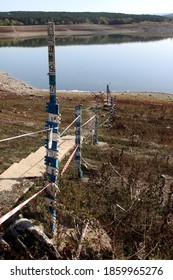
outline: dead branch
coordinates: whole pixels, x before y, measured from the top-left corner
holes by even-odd
[[[87,232],[88,224],[89,226],[89,221],[88,221],[85,226],[82,232],[80,240],[76,254],[76,255],[75,259],[78,260],[79,259],[83,244],[84,239]]]

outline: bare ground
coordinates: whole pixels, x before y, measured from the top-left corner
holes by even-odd
[[[153,23],[149,22],[141,22],[143,23],[135,24],[113,25],[101,25],[87,24],[65,25],[56,25],[55,32],[56,36],[83,35],[104,35],[113,34],[132,35],[149,36],[153,36],[172,37],[173,31],[173,22],[164,22],[160,23],[154,22]],[[43,37],[47,36],[47,25],[35,25],[33,26],[0,26],[0,39],[14,39],[12,38],[18,39],[22,38]]]

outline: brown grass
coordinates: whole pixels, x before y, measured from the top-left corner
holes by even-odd
[[[80,182],[72,163],[59,183],[61,191],[57,199],[58,204],[62,205],[68,213],[73,213],[72,217],[77,217],[81,222],[87,219],[90,221],[97,220],[106,231],[112,241],[112,246],[115,258],[120,259],[173,259],[172,227],[173,219],[171,193],[163,205],[164,195],[164,183],[161,174],[173,179],[173,103],[163,96],[163,100],[145,95],[138,97],[129,94],[127,95],[117,95],[117,113],[111,126],[101,126],[99,130],[99,140],[108,143],[104,146],[93,146],[90,138],[83,146],[83,156],[93,167],[83,167],[85,176],[89,179]],[[0,99],[1,117],[2,138],[43,128],[46,117],[45,106],[48,97],[28,96],[18,96],[6,92]],[[102,108],[103,102],[102,98],[95,97],[91,95],[86,96],[77,94],[66,95],[62,92],[59,96],[62,117],[61,130],[74,118],[74,108],[78,103],[83,104],[83,119],[85,120],[92,115],[94,106],[99,104],[99,123],[104,122],[108,116]],[[31,152],[44,143],[44,135],[35,137],[18,142],[1,144],[1,171],[14,161],[19,160],[27,153]],[[42,214],[43,201],[40,197],[37,202],[29,204],[22,213],[29,218],[35,218],[46,224],[46,215]],[[63,224],[65,220],[68,228],[68,220],[58,206],[58,223]],[[126,210],[117,209],[117,204]],[[69,251],[68,258],[73,258]],[[30,196],[33,189],[26,195]],[[60,164],[60,170],[65,161]],[[72,247],[77,245],[72,243]],[[34,209],[37,204],[37,210]]]

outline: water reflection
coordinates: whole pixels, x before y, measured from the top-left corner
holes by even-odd
[[[101,36],[103,35],[97,36],[76,36],[60,37],[56,38],[56,44],[57,46],[78,45],[82,45],[101,44],[116,44],[136,42],[145,42],[162,40],[163,38],[159,36],[152,37],[150,36],[142,37],[144,36],[120,35],[116,34],[118,35],[109,35]],[[47,46],[47,38],[32,38],[34,39],[14,40],[0,40],[0,47],[38,47]]]

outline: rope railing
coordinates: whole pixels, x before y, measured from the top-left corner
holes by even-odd
[[[93,138],[93,130],[91,131],[86,135],[84,141],[83,139],[83,144],[92,136]]]
[[[3,142],[16,139],[29,136],[33,135],[47,131],[51,131],[52,128],[49,128],[42,130],[28,133],[15,136],[3,139],[0,139],[0,143]],[[64,128],[66,129],[61,133],[60,134],[61,137],[74,123],[80,116],[79,116],[74,120],[73,121],[68,127]]]
[[[20,210],[27,204],[41,193],[46,189],[48,185],[46,186],[35,194],[26,200],[10,211],[4,215],[0,218],[0,226],[3,223],[17,212]]]
[[[42,189],[26,200],[13,209],[11,210],[0,218],[0,225],[2,224],[12,216],[20,210],[27,204],[41,193],[50,185],[48,184]],[[15,139],[32,135],[51,130],[51,128],[49,128],[35,132],[28,133],[12,137],[0,140],[0,142],[3,142]],[[62,170],[61,175],[62,176],[68,167],[74,156],[77,150],[78,146],[77,144],[76,146],[69,158],[64,166]],[[74,119],[72,123],[64,129],[64,131],[59,135],[61,136],[73,125],[78,118],[80,118],[80,114],[78,117]],[[82,125],[82,127],[89,123],[91,120],[95,118],[95,115],[94,115]],[[84,161],[83,157],[82,160]]]
[[[81,127],[83,127],[90,122],[90,121],[96,117],[96,115],[93,116],[82,125]]]
[[[0,143],[3,142],[12,140],[20,138],[29,136],[33,135],[47,131],[51,131],[52,128],[48,128],[43,130],[42,130],[28,133],[15,136],[3,139],[0,139]],[[71,127],[80,116],[79,116],[73,120],[70,124],[70,125],[65,128],[64,131],[63,130],[60,134],[60,137]],[[91,121],[95,116],[95,114],[93,117],[86,121],[87,122],[83,124],[82,127]]]
[[[34,132],[24,134],[12,137],[4,139],[2,139],[1,138],[0,143],[3,142],[16,139],[19,138],[28,136],[36,134],[50,130],[50,128],[46,129]]]
[[[81,157],[82,161],[87,165],[93,168],[97,168],[97,166],[92,165],[87,162],[83,157]]]
[[[78,145],[77,145],[72,153],[68,159],[65,165],[64,166],[63,171],[62,169],[61,176],[62,176],[68,167],[74,156],[78,147]]]
[[[80,114],[78,117],[74,119],[70,125],[64,129],[64,131],[60,133],[60,137],[73,125],[80,116]]]
[[[29,198],[11,210],[0,218],[0,225],[2,224],[12,216],[20,210],[27,204],[41,193],[51,184],[49,184],[47,185],[39,191]],[[54,183],[50,183],[59,191],[60,191],[56,184]]]

